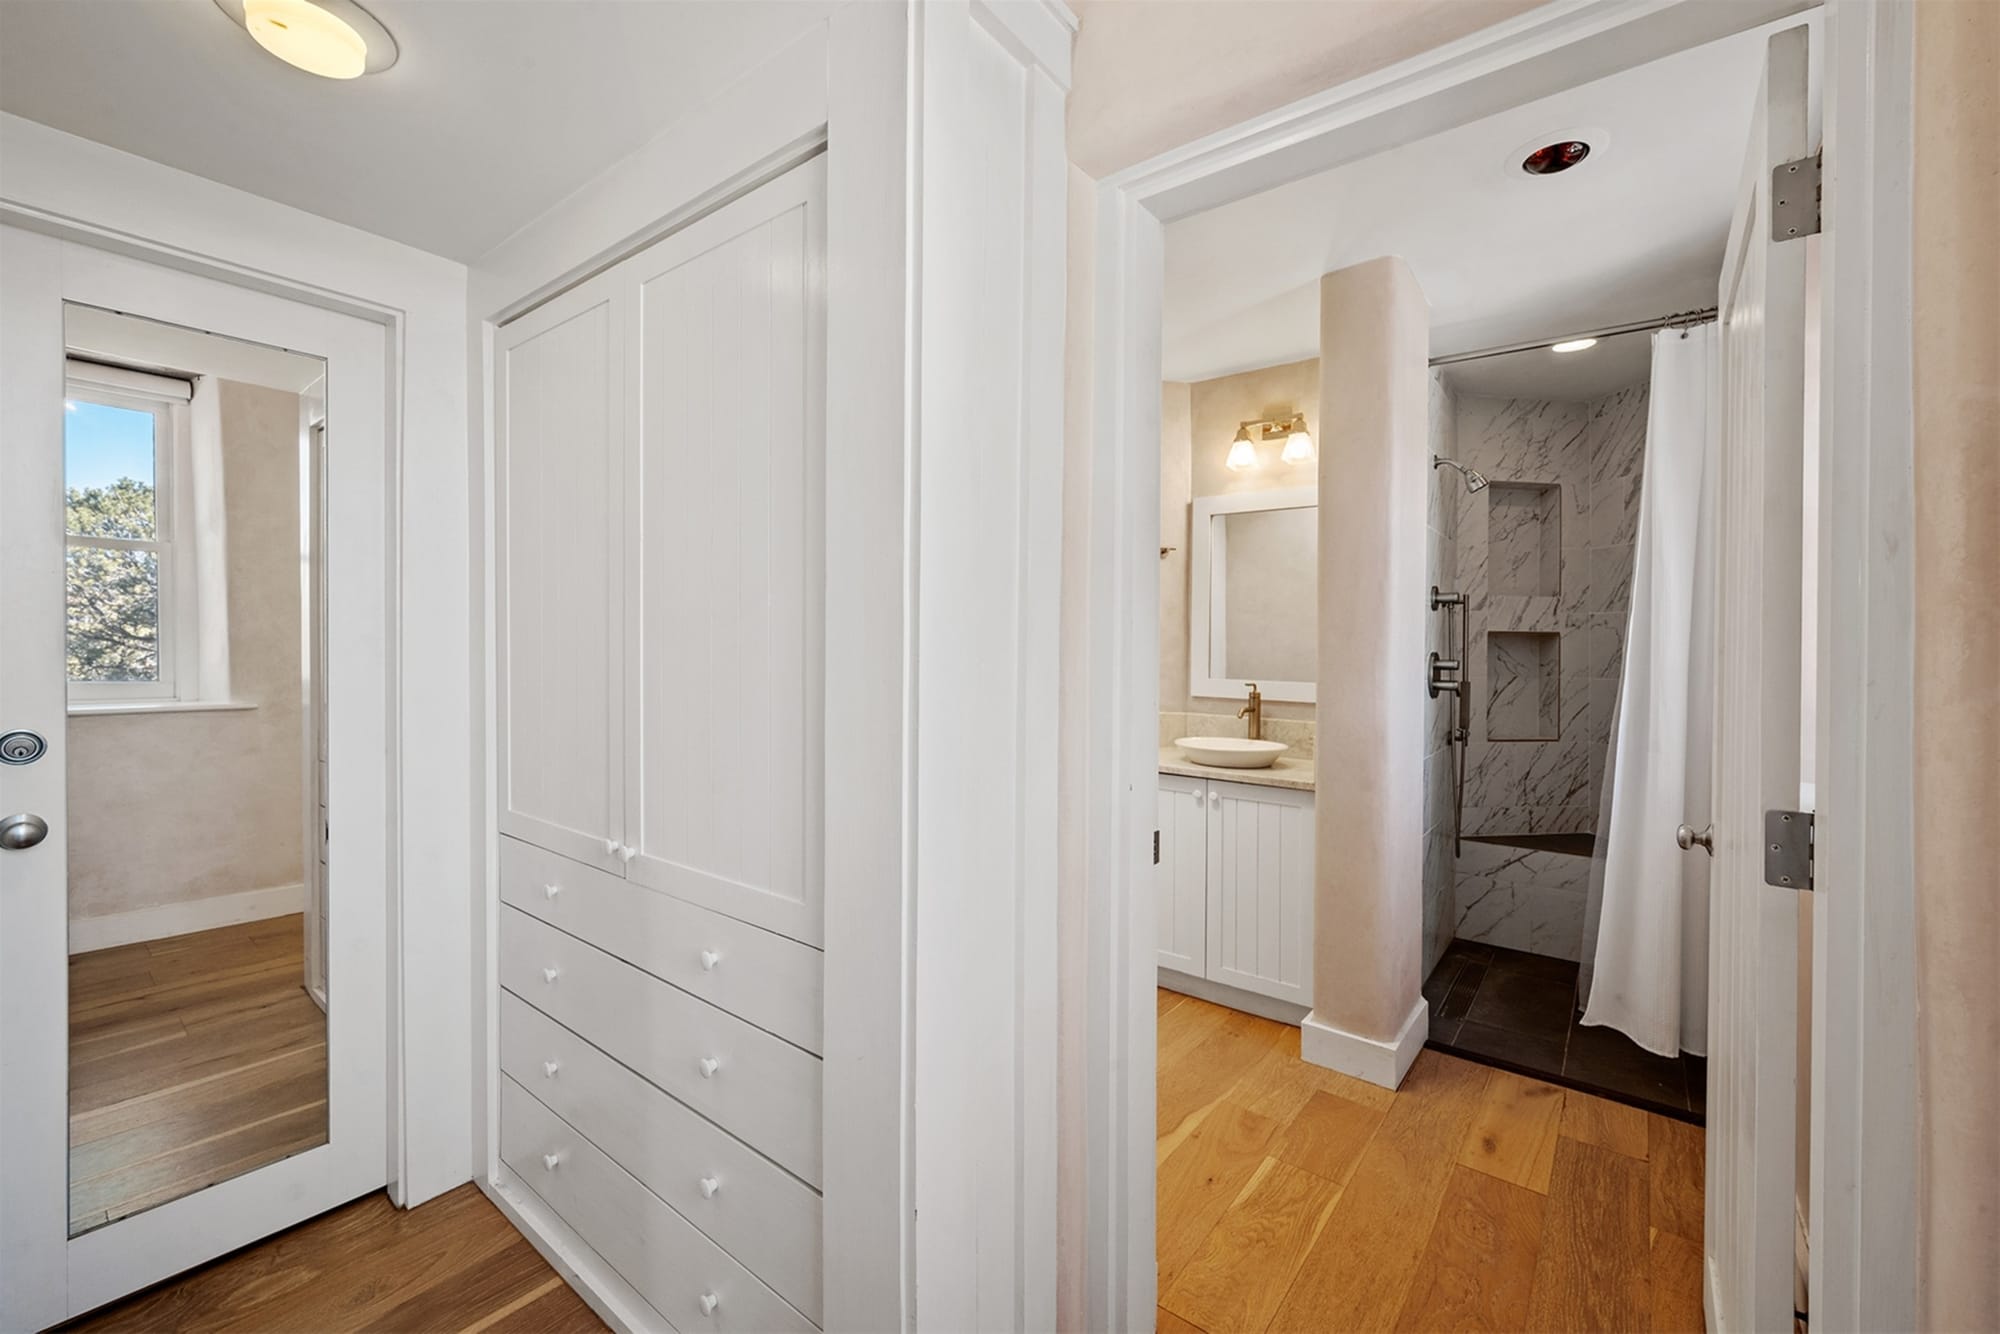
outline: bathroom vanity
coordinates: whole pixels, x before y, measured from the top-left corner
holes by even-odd
[[[1227,769],[1192,763],[1176,745],[1162,746],[1159,772],[1157,890],[1159,985],[1283,1022],[1296,1023],[1311,1006],[1314,886],[1314,773],[1312,759],[1283,756],[1269,769]]]

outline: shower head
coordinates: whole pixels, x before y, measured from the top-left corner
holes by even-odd
[[[1441,456],[1433,455],[1433,467],[1448,466],[1457,470],[1463,474],[1468,494],[1476,493],[1486,488],[1490,481],[1480,472]]]

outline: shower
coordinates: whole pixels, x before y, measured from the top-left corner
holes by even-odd
[[[1489,480],[1481,473],[1451,459],[1437,455],[1433,455],[1433,468],[1447,466],[1457,470],[1463,474],[1468,493],[1475,494],[1489,486]]]

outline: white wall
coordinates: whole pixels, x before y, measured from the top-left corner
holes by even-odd
[[[401,907],[390,924],[394,981],[402,1044],[391,1103],[405,1142],[390,1172],[404,1202],[417,1203],[466,1180],[471,1174],[470,940],[472,821],[470,530],[465,461],[465,268],[457,263],[15,117],[0,114],[0,220],[324,306],[383,323],[391,329],[391,402],[398,448],[397,490],[404,507],[393,566],[399,571],[396,660],[389,665],[401,735],[391,762],[397,803],[394,842],[401,873]]]

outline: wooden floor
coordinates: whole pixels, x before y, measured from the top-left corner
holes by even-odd
[[[70,960],[70,1231],[73,1235],[323,1143],[327,1132],[327,1062],[324,1015],[304,989],[302,918],[292,915],[74,955]]]
[[[480,1192],[469,1183],[412,1211],[397,1210],[382,1193],[369,1196],[90,1316],[70,1326],[77,1330],[233,1334],[330,1334],[360,1330],[505,1334],[553,1334],[604,1330],[603,1324]]]
[[[1159,994],[1158,1227],[1159,1331],[1558,1330],[1701,1330],[1703,1131],[1682,1122],[1426,1050],[1394,1093],[1300,1061],[1299,1030],[1162,990]]]

